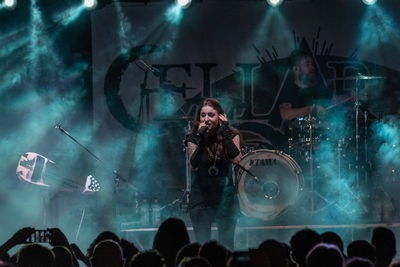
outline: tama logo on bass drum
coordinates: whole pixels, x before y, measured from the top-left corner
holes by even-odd
[[[264,166],[277,165],[277,160],[275,159],[252,159],[249,161],[249,165],[252,166]]]

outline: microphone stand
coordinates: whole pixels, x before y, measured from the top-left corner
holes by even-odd
[[[160,71],[148,64],[143,60],[138,58],[138,59],[135,60],[135,64],[144,71],[149,71],[153,73],[156,77],[159,77],[161,75]],[[144,68],[138,64],[139,63],[141,63],[144,67]]]
[[[185,145],[184,144],[185,158],[185,172],[186,176],[184,177],[186,178],[185,189],[184,195],[182,196],[182,200],[185,199],[182,202],[182,208],[187,211],[187,209],[189,206],[189,204],[191,189],[192,182],[191,171],[189,164],[189,150],[187,146]],[[192,121],[188,120],[187,127],[184,128],[185,132],[189,133],[191,129],[191,122]]]
[[[234,164],[239,168],[246,172],[247,173],[257,181],[255,182],[258,182],[262,180],[259,178],[251,172],[251,171],[240,164],[238,163]]]
[[[103,165],[101,165],[101,166],[108,171],[110,171],[108,168],[105,167],[104,162],[86,147],[82,144],[63,128],[62,129],[61,123],[58,123],[54,128],[59,130],[82,148],[94,158]],[[114,184],[113,193],[117,193],[119,182],[121,180],[125,182],[127,182],[127,180],[119,174],[116,170],[112,170],[111,172],[113,173],[114,177]],[[77,241],[85,214],[85,207],[83,207],[80,222],[78,226],[77,232],[75,237],[75,241]],[[136,192],[138,191],[132,186]]]
[[[54,128],[59,130],[68,137],[72,140],[87,152],[94,158],[99,162],[103,164],[103,168],[105,168],[104,166],[104,162],[86,147],[82,144],[69,133],[63,128],[61,127],[61,123],[58,123]],[[121,180],[125,182],[127,182],[128,181],[115,170],[110,171],[116,176],[115,181],[116,185],[118,184],[119,180]]]
[[[61,127],[61,123],[58,123],[54,128],[59,130],[71,139],[85,150],[91,155],[98,161],[102,163],[103,163],[100,158],[99,158],[87,148],[84,146],[70,134],[64,129]]]
[[[188,212],[192,182],[192,174],[191,169],[189,163],[189,150],[185,142],[185,140],[184,139],[182,143],[183,145],[183,150],[185,153],[185,188],[181,197],[179,197],[171,202],[163,206],[160,210],[162,210],[168,207],[172,207],[177,204],[179,204],[182,212]],[[187,125],[184,129],[186,133],[189,133],[191,129],[191,122],[192,121],[188,120]]]

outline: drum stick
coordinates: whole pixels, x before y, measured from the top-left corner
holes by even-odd
[[[337,106],[339,106],[345,103],[351,99],[353,98],[351,97],[349,97],[335,104],[331,105],[324,109],[327,110],[331,109]]]

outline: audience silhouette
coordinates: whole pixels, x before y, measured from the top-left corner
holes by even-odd
[[[375,267],[374,263],[371,261],[365,258],[355,257],[351,257],[353,258],[350,258],[346,261],[344,266],[347,267]]]
[[[95,246],[104,240],[112,240],[118,243],[119,245],[121,242],[121,241],[117,234],[114,233],[110,231],[103,231],[94,239],[87,250],[86,256],[89,258],[91,258],[92,257]]]
[[[37,231],[30,227],[20,229],[0,247],[0,266],[33,267],[78,267],[84,265],[91,267],[226,267],[290,267],[294,266],[307,267],[400,267],[400,261],[392,261],[396,253],[396,239],[394,233],[388,227],[378,227],[373,229],[371,243],[365,240],[357,240],[350,242],[347,248],[347,258],[343,252],[343,239],[334,232],[327,232],[320,234],[311,229],[301,229],[290,238],[290,245],[273,239],[267,239],[260,244],[258,248],[241,251],[232,251],[217,241],[211,240],[203,244],[197,243],[191,243],[185,223],[179,218],[172,217],[165,220],[160,226],[153,239],[153,245],[151,250],[140,250],[126,238],[120,238],[116,233],[109,231],[101,232],[90,244],[85,255],[76,244],[70,244],[62,231],[57,228],[47,229],[46,233],[47,241],[42,244],[29,239]],[[22,245],[15,254],[9,254],[11,249],[18,245]]]
[[[156,250],[148,250],[140,252],[139,252],[135,255],[134,255],[130,261],[129,266],[130,267],[167,267],[167,266],[164,259],[160,253]]]
[[[176,256],[175,263],[177,267],[185,257],[188,258],[198,256],[199,250],[201,246],[201,244],[197,242],[193,243],[187,244],[181,248],[178,252]]]
[[[91,257],[91,263],[93,267],[120,267],[124,266],[125,261],[123,256],[123,252],[121,246],[116,241],[107,239],[101,241],[95,246],[93,250],[93,254]]]
[[[183,220],[179,218],[174,217],[170,217],[163,222],[160,226],[154,238],[153,245],[153,249],[158,250],[164,258],[168,267],[175,267],[175,259],[176,255],[181,248],[186,245],[190,243],[189,235],[185,224]]]
[[[29,244],[25,245],[19,250],[17,258],[17,265],[20,267],[56,267],[55,255],[49,248],[37,243],[32,243],[34,244]]]
[[[335,245],[324,243],[319,243],[312,248],[308,253],[306,257],[306,267],[320,267],[322,266],[327,267],[343,267],[344,258],[339,248]]]
[[[369,242],[365,240],[355,240],[350,243],[347,247],[347,254],[349,258],[356,257],[367,259],[371,261],[371,262],[375,262],[376,260],[376,256],[375,247]]]
[[[139,249],[131,242],[123,238],[121,240],[121,245],[123,252],[124,257],[126,264],[128,264],[130,260],[133,256],[139,252]]]
[[[56,264],[57,267],[75,267],[73,257],[71,251],[67,248],[63,246],[55,246],[52,250],[55,256],[55,260]]]
[[[286,246],[282,243],[272,239],[268,239],[260,244],[259,249],[262,252],[269,258],[270,264],[271,266],[278,267],[284,267],[288,266],[289,262],[289,256],[287,252]]]
[[[181,267],[212,267],[212,265],[204,258],[199,256],[195,256],[190,258],[189,257],[185,257],[178,266]]]
[[[344,250],[343,241],[341,237],[337,234],[334,232],[329,231],[321,234],[321,242],[325,243],[330,244],[336,245],[340,250],[343,255],[344,255]]]
[[[396,253],[396,239],[394,233],[389,228],[383,227],[376,227],[373,231],[371,239],[371,243],[375,246],[376,254],[376,259],[375,263],[376,267],[385,267],[389,266]]]
[[[309,229],[304,229],[295,233],[292,237],[290,241],[291,249],[292,249],[291,254],[294,261],[301,267],[302,267],[306,266],[306,257],[309,251],[322,240],[319,234],[313,230]]]
[[[199,256],[200,256],[208,260],[209,263],[214,267],[219,267],[226,266],[226,263],[228,259],[230,253],[229,252],[223,245],[214,240],[205,243],[200,247],[199,252]]]
[[[393,267],[400,267],[400,260],[395,260],[397,261],[394,261],[388,266]]]

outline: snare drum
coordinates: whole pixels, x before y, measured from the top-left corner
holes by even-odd
[[[299,194],[303,188],[304,179],[299,165],[288,155],[280,151],[274,150],[260,149],[246,154],[241,160],[239,164],[257,177],[257,179],[241,168],[235,168],[233,174],[238,187],[238,194],[240,209],[243,214],[265,220],[269,220],[274,218],[286,210],[289,206],[294,204]]]

